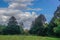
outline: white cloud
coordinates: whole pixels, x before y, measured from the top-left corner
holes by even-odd
[[[11,2],[30,2],[34,0],[6,0],[4,1]]]
[[[10,4],[8,8],[11,9],[18,9],[23,10],[21,9],[26,9],[27,5],[25,4],[13,3],[11,4]]]
[[[32,2],[33,1],[35,0],[4,0],[9,3],[9,4],[8,8],[13,9],[21,9],[19,10],[25,9],[29,6],[27,5],[33,5]]]
[[[33,1],[36,1],[34,0],[5,0],[6,3],[7,1],[9,5],[8,8],[10,9],[14,9],[25,10],[30,10],[37,11],[41,11],[43,9],[39,8],[30,8],[27,6],[31,5],[29,6],[33,5]]]
[[[8,8],[0,8],[0,24],[5,24],[9,21],[8,20],[11,16],[15,16],[18,22],[18,23],[23,22],[25,27],[25,29],[29,29],[31,25],[32,21],[36,20],[34,19],[39,15],[36,15],[36,12],[31,12],[33,13],[29,12],[26,11],[24,13],[23,10],[29,10],[40,11],[42,9],[40,8],[35,8],[33,9],[28,7],[29,5],[33,5],[32,2],[33,1],[35,0],[5,0],[3,1],[8,2],[9,5]]]
[[[20,23],[22,21],[24,24],[25,28],[28,27],[29,28],[31,24],[31,23],[37,16],[35,12],[29,13],[31,12],[24,12],[20,10],[7,9],[0,9],[0,15],[1,13],[0,18],[0,25],[1,23],[4,24],[8,22],[7,20],[12,16],[15,16],[18,22]],[[28,26],[27,27],[27,25],[28,25]]]
[[[43,10],[40,8],[33,8],[35,9],[31,8],[26,9],[28,10],[39,11]]]

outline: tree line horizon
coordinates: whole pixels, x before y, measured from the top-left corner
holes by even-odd
[[[23,34],[27,35],[31,35],[44,36],[51,36],[60,37],[60,6],[58,7],[57,8],[57,9],[54,13],[54,15],[50,22],[49,23],[49,24],[44,22],[46,22],[46,19],[44,15],[42,14],[39,15],[35,20],[34,22],[33,20],[30,30],[24,30],[22,26],[23,24],[22,25],[18,25],[18,22],[17,22],[15,17],[13,16],[10,18],[7,24],[7,26],[1,25],[0,26],[0,34],[3,35],[25,35]]]

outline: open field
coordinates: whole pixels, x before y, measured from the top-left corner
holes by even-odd
[[[35,36],[26,36],[14,35],[0,35],[0,40],[60,40],[60,38],[57,38],[47,37]]]

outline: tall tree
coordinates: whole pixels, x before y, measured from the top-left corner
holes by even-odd
[[[15,17],[13,15],[9,20],[8,25],[3,31],[4,34],[21,34],[22,31],[21,30],[20,31],[21,27],[19,27]]]
[[[30,34],[40,35],[44,35],[43,30],[44,30],[44,26],[46,19],[44,15],[42,14],[40,14],[35,20],[32,24],[32,26],[29,32],[30,32]]]
[[[50,35],[56,35],[54,33],[54,29],[53,31],[54,27],[57,27],[57,24],[55,22],[56,19],[60,18],[60,6],[58,7],[57,8],[57,9],[54,14],[54,16],[50,22],[48,26],[48,30],[47,34]]]

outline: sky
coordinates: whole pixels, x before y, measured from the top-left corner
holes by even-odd
[[[8,20],[11,16],[15,16],[19,24],[21,24],[22,21],[24,25],[25,30],[26,29],[29,29],[32,23],[32,21],[36,20],[34,19],[38,17],[38,15],[42,14],[45,15],[45,16],[47,20],[47,22],[49,22],[53,16],[55,11],[56,11],[56,10],[60,3],[58,0],[0,0],[0,24],[6,24]]]

